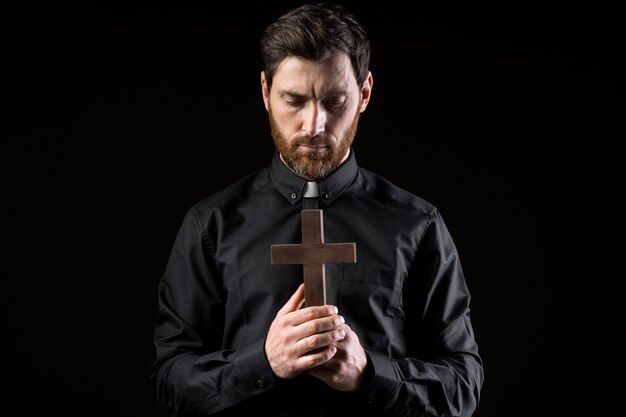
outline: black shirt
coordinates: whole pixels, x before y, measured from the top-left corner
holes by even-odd
[[[156,359],[150,372],[158,400],[168,414],[180,416],[229,415],[308,416],[396,416],[413,415],[470,416],[477,407],[484,374],[470,320],[470,297],[454,243],[436,207],[358,166],[352,149],[349,158],[330,176],[318,182],[320,198],[302,198],[306,181],[287,169],[276,153],[270,165],[192,206],[184,218],[159,287],[159,310],[155,331]],[[367,383],[356,393],[338,392],[306,374],[285,381],[273,374],[264,353],[264,340],[272,320],[302,281],[302,265],[271,265],[271,244],[301,242],[301,210],[307,207],[323,209],[325,242],[356,242],[356,264],[326,264],[327,303],[336,305],[349,326],[356,332],[371,364]]]

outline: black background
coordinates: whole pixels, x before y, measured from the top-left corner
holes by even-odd
[[[3,133],[2,145],[3,211],[2,346],[3,407],[24,416],[47,412],[97,416],[160,416],[146,375],[153,357],[152,328],[156,312],[156,289],[177,229],[189,205],[269,162],[273,150],[260,91],[257,41],[262,28],[295,2],[218,5],[145,1],[3,6]],[[472,315],[486,374],[478,416],[610,416],[626,390],[624,381],[623,300],[625,139],[624,118],[624,25],[616,10],[596,2],[593,6],[469,5],[438,7],[382,1],[346,3],[360,16],[372,39],[373,98],[362,119],[355,145],[358,163],[439,206],[457,243],[472,296]]]

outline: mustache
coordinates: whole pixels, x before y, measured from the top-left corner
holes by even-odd
[[[332,142],[329,137],[329,136],[322,134],[311,137],[309,136],[302,136],[295,138],[293,142],[293,146],[308,145],[323,145],[332,146]]]

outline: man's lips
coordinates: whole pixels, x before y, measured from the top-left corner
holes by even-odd
[[[301,144],[297,146],[306,152],[313,153],[319,153],[327,151],[329,147],[328,145],[318,144],[320,145]]]

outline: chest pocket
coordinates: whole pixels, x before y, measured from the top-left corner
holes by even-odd
[[[401,296],[405,278],[405,274],[394,270],[371,268],[364,266],[342,265],[339,293],[339,311],[346,319],[348,325],[356,331],[364,345],[373,347],[380,344],[387,344],[393,332],[393,319],[401,307],[402,298]]]

